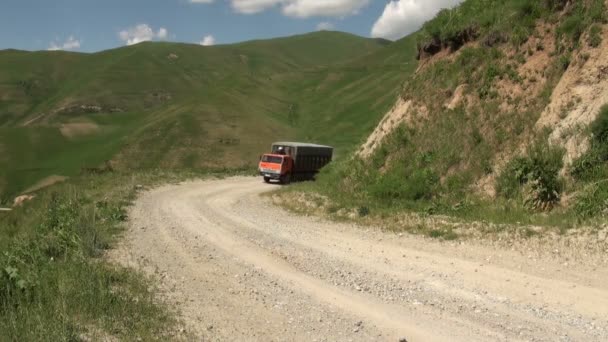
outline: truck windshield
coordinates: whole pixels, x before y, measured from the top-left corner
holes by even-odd
[[[283,159],[282,157],[274,156],[264,155],[262,159],[263,162],[281,164]]]

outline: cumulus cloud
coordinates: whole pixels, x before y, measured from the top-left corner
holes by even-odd
[[[200,45],[205,46],[210,46],[215,45],[216,41],[214,36],[212,35],[206,35],[199,43]]]
[[[232,7],[239,13],[248,14],[258,13],[274,7],[279,6],[283,14],[287,16],[301,18],[306,18],[314,16],[341,17],[357,14],[361,9],[369,4],[371,0],[231,0]]]
[[[285,0],[231,0],[231,4],[234,10],[240,13],[247,14],[253,14],[258,13],[273,7],[277,5],[285,2]]]
[[[168,35],[168,29],[161,27],[156,33],[148,24],[140,24],[133,27],[124,30],[119,32],[119,38],[127,45],[132,45],[140,43],[146,41],[150,41],[156,39],[166,39]]]
[[[371,33],[372,37],[378,37],[390,39],[398,39],[417,30],[427,21],[433,18],[441,9],[454,7],[465,0],[395,0],[389,2],[386,6],[383,13],[373,26]]]
[[[322,22],[318,24],[316,28],[317,28],[318,31],[321,31],[326,30],[324,31],[332,30],[334,29],[334,25],[332,23],[328,22]]]
[[[342,17],[356,14],[365,6],[369,4],[370,0],[292,0],[286,2],[283,8],[283,13],[288,16],[303,18],[314,16],[321,16]]]
[[[161,27],[158,32],[157,35],[158,38],[162,40],[166,39],[168,35],[168,30],[165,28]]]
[[[81,41],[77,39],[73,36],[71,34],[63,43],[51,42],[48,49],[49,51],[66,50],[74,50],[79,49],[81,45]]]

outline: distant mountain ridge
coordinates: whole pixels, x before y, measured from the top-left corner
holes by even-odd
[[[273,140],[300,139],[336,145],[343,155],[356,146],[394,100],[402,79],[415,69],[415,42],[412,38],[394,43],[385,40],[364,38],[345,33],[324,31],[290,37],[207,47],[182,43],[150,42],[90,54],[56,51],[29,52],[10,50],[0,51],[0,150],[7,152],[0,160],[0,178],[11,180],[10,184],[0,185],[0,192],[15,193],[49,175],[71,176],[84,167],[92,167],[111,159],[118,169],[162,168],[240,167],[255,164],[255,156],[264,151]]]

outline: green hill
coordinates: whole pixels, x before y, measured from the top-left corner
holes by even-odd
[[[578,1],[488,0],[467,0],[454,9],[442,11],[415,35],[420,68],[404,80],[399,109],[376,130],[356,158],[332,165],[312,187],[343,206],[366,213],[387,210],[416,210],[432,214],[445,214],[480,220],[515,222],[549,223],[567,226],[608,215],[608,168],[605,136],[608,129],[608,89],[604,70],[608,70],[608,13],[605,0]],[[375,54],[376,59],[391,47]]]
[[[59,52],[29,52],[9,50],[0,53],[0,193],[13,195],[49,175],[72,176],[87,167],[95,167],[110,159],[115,167],[128,169],[157,168],[241,167],[253,164],[273,140],[300,139],[336,145],[339,155],[345,155],[356,147],[394,101],[400,82],[415,69],[415,41],[411,38],[395,43],[337,32],[318,32],[299,36],[210,47],[171,43],[146,43],[90,54]]]

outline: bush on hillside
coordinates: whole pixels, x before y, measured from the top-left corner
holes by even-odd
[[[606,8],[604,0],[592,0],[589,2],[577,1],[568,9],[566,18],[561,23],[557,30],[558,37],[567,37],[575,47],[578,46],[581,37],[586,30],[594,23],[604,22],[606,19]],[[598,43],[596,37],[592,43],[590,40],[590,44]]]
[[[526,156],[515,158],[510,162],[498,178],[496,188],[498,194],[508,199],[516,198],[518,195],[522,195],[524,204],[529,208],[535,210],[550,210],[553,206],[559,202],[561,193],[563,189],[563,183],[559,176],[559,172],[563,165],[563,149],[543,143],[535,143],[529,148]]]
[[[589,5],[588,14],[590,21],[600,23],[604,23],[608,20],[608,16],[605,1],[603,0],[592,0]]]
[[[608,104],[602,107],[598,116],[598,117],[591,126],[591,131],[593,135],[593,141],[595,146],[599,148],[603,147],[607,147],[608,141]]]
[[[583,5],[578,4],[570,14],[562,23],[557,30],[558,34],[568,36],[571,40],[575,42],[579,40],[585,28],[585,14]]]
[[[370,187],[370,194],[380,200],[401,200],[410,201],[427,200],[432,198],[437,184],[439,180],[438,176],[429,168],[419,169],[411,171],[407,170],[403,167],[397,167],[397,168],[378,178],[375,184]]]
[[[359,158],[354,158],[350,160],[342,160],[331,163],[322,169],[315,184],[319,185],[319,189],[323,192],[327,192],[328,195],[333,195],[345,198],[355,198],[360,199],[364,196],[366,187],[376,176],[377,168],[370,168],[366,162]]]
[[[419,152],[412,158],[407,160],[394,160],[384,174],[377,174],[375,180],[371,182],[369,189],[369,193],[374,197],[380,200],[387,201],[399,200],[406,201],[411,201],[428,200],[432,199],[438,189],[439,181],[439,177],[431,166],[435,155],[431,152]],[[402,137],[405,133],[393,134],[389,141],[395,142],[401,140],[397,137]]]
[[[601,27],[597,25],[593,25],[590,30],[589,33],[588,42],[589,46],[590,46],[595,48],[600,46],[602,42],[602,31]]]
[[[572,175],[576,180],[583,181],[596,180],[608,177],[608,105],[603,106],[597,119],[590,125],[591,135],[590,148],[585,154],[573,162],[570,171]]]
[[[608,179],[594,183],[588,186],[578,195],[574,208],[575,213],[580,217],[584,219],[588,218],[601,216],[602,217],[608,217]]]
[[[508,199],[513,199],[519,194],[520,188],[527,180],[527,175],[531,168],[530,161],[525,157],[518,157],[511,160],[498,178],[496,184],[496,192],[500,195]]]

